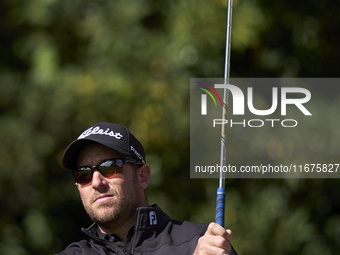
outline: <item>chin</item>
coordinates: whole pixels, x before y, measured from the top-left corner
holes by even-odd
[[[100,223],[104,223],[111,222],[114,218],[114,210],[110,209],[102,209],[104,208],[97,210],[91,215],[90,216],[94,222]]]

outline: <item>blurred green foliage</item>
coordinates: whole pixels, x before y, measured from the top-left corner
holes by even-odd
[[[158,204],[174,218],[207,222],[214,220],[217,180],[189,179],[189,77],[223,77],[226,10],[227,0],[122,1],[96,0],[1,0],[0,5],[0,191],[0,254],[12,255],[41,254],[52,254],[63,249],[71,242],[84,238],[79,227],[86,227],[91,223],[83,209],[69,172],[63,169],[60,162],[63,151],[85,128],[99,121],[117,122],[128,126],[144,145],[147,153],[147,160],[152,169],[152,181],[148,191],[149,202]],[[329,179],[289,179],[269,180],[234,179],[227,180],[226,225],[234,231],[233,244],[240,254],[337,254],[340,246],[340,181]],[[231,67],[231,77],[337,77],[340,56],[339,11],[340,0],[304,0],[300,1],[286,0],[234,0]],[[339,134],[335,134],[334,140],[339,142]],[[297,139],[291,139],[292,148]],[[339,152],[334,156],[339,159]]]

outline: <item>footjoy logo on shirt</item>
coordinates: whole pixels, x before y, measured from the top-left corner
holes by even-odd
[[[105,131],[98,126],[96,127],[92,127],[83,132],[78,138],[79,139],[85,138],[93,134],[94,135],[105,135],[113,137],[120,140],[121,138],[122,140],[123,136],[121,133],[119,133],[111,131],[108,127]]]
[[[150,225],[157,225],[157,220],[155,211],[150,211],[149,214],[150,221]]]

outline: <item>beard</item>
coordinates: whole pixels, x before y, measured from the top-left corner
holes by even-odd
[[[137,180],[134,180],[131,186],[130,190],[128,194],[119,196],[115,190],[110,191],[109,194],[114,196],[112,197],[116,199],[102,202],[94,207],[90,205],[84,205],[85,209],[92,221],[96,223],[104,228],[109,229],[113,229],[118,228],[122,226],[127,222],[132,219],[134,221],[136,210],[140,205],[140,196],[138,188],[138,184]]]

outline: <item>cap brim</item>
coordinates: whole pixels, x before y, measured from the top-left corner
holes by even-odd
[[[77,162],[78,156],[81,150],[88,145],[94,143],[102,144],[103,145],[118,152],[126,155],[130,155],[131,154],[127,151],[117,146],[107,143],[104,141],[99,142],[98,140],[86,139],[79,139],[74,141],[69,145],[65,151],[63,156],[62,163],[65,168],[73,170],[77,167]]]

